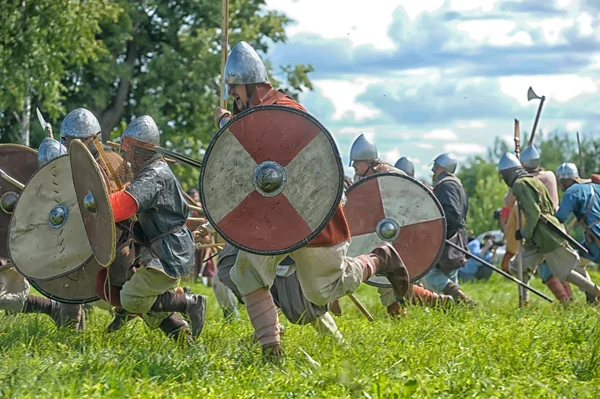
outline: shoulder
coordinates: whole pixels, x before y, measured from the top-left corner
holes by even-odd
[[[275,104],[289,107],[294,108],[300,110],[304,112],[308,112],[307,111],[301,104],[289,97],[284,97],[276,102]]]

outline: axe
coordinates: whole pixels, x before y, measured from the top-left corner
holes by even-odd
[[[47,132],[49,137],[53,139],[53,133],[51,124],[46,122],[42,114],[39,109],[40,108],[36,108],[37,117],[39,122],[43,129]]]
[[[533,142],[535,135],[540,116],[543,105],[545,100],[545,96],[538,96],[531,87],[529,87],[527,95],[528,101],[530,101],[534,99],[538,99],[541,100],[538,107],[537,112],[532,129],[530,138],[528,142],[528,146],[531,146]]]

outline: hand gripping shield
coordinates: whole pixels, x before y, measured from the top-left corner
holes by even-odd
[[[25,184],[38,169],[37,160],[37,151],[25,146],[14,144],[0,144],[0,169],[9,176],[18,182]],[[0,258],[8,259],[9,257],[7,244],[9,233],[10,220],[15,208],[16,203],[23,190],[3,178],[0,181]]]
[[[105,267],[109,266],[115,258],[116,250],[116,229],[113,214],[106,182],[97,163],[87,147],[79,140],[73,140],[70,145],[69,154],[71,165],[72,179],[76,195],[77,202],[82,215],[86,233],[95,258],[99,264]]]
[[[18,201],[11,219],[8,241],[9,256],[20,273],[29,279],[46,281],[70,274],[89,261],[93,254],[86,233],[72,178],[70,159],[65,155],[54,159],[34,173],[24,188]]]
[[[352,257],[368,253],[384,241],[390,242],[397,251],[405,264],[413,283],[422,277],[438,262],[444,247],[446,235],[446,224],[444,212],[434,194],[421,183],[408,176],[391,173],[383,173],[367,177],[349,187],[346,193],[347,199],[344,211],[350,230],[352,241],[347,254]],[[366,283],[380,287],[392,287],[386,277],[373,276]]]
[[[252,107],[231,119],[214,137],[205,153],[199,184],[203,208],[209,221],[223,238],[233,245],[247,252],[263,255],[270,255],[288,253],[304,246],[321,232],[333,216],[340,202],[343,191],[343,169],[339,152],[331,135],[319,122],[310,115],[294,108],[274,105]]]

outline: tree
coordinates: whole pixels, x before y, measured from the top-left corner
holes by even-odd
[[[37,104],[50,116],[57,117],[66,111],[61,103],[65,95],[65,88],[61,82],[68,68],[77,68],[97,59],[100,55],[107,52],[103,43],[96,36],[102,22],[115,20],[121,9],[108,0],[74,0],[70,1],[44,0],[6,0],[0,3],[0,83],[0,134],[3,141],[19,141],[26,145],[39,143],[42,137],[30,141],[30,124],[32,108]],[[43,136],[41,126],[38,130],[39,136]]]
[[[143,1],[117,0],[124,11],[116,22],[101,25],[102,31],[98,36],[106,45],[109,51],[101,55],[98,61],[83,67],[73,68],[63,81],[69,92],[65,103],[68,109],[83,106],[90,109],[99,117],[105,140],[119,135],[133,118],[145,114],[152,115],[161,130],[163,145],[199,159],[203,151],[216,131],[213,116],[219,98],[220,62],[220,1],[188,0],[147,0]],[[266,11],[264,0],[231,0],[230,4],[229,41],[232,45],[242,40],[246,41],[260,52],[266,53],[271,42],[286,41],[285,26],[291,21],[278,11]],[[313,88],[307,75],[314,69],[309,65],[284,65],[275,71],[267,61],[274,86],[282,82],[282,86],[295,96],[299,90]],[[186,166],[175,166],[174,170],[185,187],[196,186],[198,171]]]

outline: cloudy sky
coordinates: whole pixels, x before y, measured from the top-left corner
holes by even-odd
[[[383,160],[393,163],[402,155],[410,156],[415,161],[418,176],[429,177],[429,163],[440,152],[452,152],[461,159],[484,153],[497,136],[512,142],[513,118],[521,120],[521,132],[531,130],[538,102],[527,102],[527,90],[531,85],[538,94],[547,96],[539,127],[547,132],[557,129],[568,133],[600,134],[600,0],[333,0],[267,0],[267,7],[281,11],[297,22],[287,28],[288,42],[274,47],[268,57],[275,64],[312,64],[316,70],[310,75],[316,89],[301,96],[302,104],[332,132],[347,165],[351,143],[362,132],[374,141]]]

